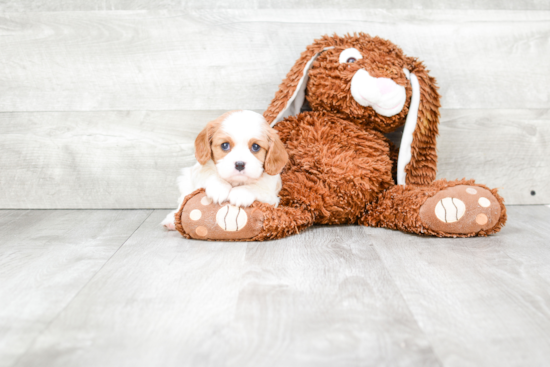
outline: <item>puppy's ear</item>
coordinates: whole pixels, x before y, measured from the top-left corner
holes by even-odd
[[[211,122],[209,122],[201,132],[200,132],[195,141],[195,156],[198,162],[202,165],[206,164],[211,158],[212,151],[211,150],[211,137],[209,133]]]
[[[276,131],[272,127],[268,127],[268,134],[269,148],[265,159],[264,166],[264,170],[267,174],[272,175],[276,175],[281,172],[288,161],[289,158],[284,145],[280,139]]]
[[[303,52],[280,85],[279,89],[276,93],[274,98],[263,115],[268,123],[272,126],[289,116],[294,116],[299,114],[305,99],[305,94],[308,78],[308,73],[316,58],[324,51],[333,48],[335,43],[334,37],[323,36],[321,39],[318,39]]]
[[[195,156],[198,162],[202,165],[206,164],[212,157],[211,143],[213,135],[218,129],[224,120],[230,115],[237,111],[230,111],[223,114],[219,117],[212,121],[208,122],[204,129],[200,132],[195,141]]]

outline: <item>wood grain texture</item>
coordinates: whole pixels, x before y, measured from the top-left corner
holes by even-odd
[[[325,8],[336,9],[348,8],[355,9],[481,9],[508,10],[550,10],[550,3],[544,0],[509,0],[505,1],[493,0],[464,0],[460,1],[450,0],[299,0],[235,0],[215,1],[193,0],[189,1],[175,0],[106,0],[100,1],[78,0],[28,0],[24,1],[10,0],[0,0],[0,11],[5,12],[46,11],[100,11],[123,10],[154,10],[219,9],[319,9]]]
[[[122,112],[0,114],[0,145],[4,153],[0,157],[3,173],[0,177],[1,186],[2,208],[131,208],[170,207],[175,206],[179,193],[175,182],[181,168],[194,164],[194,140],[202,128],[210,119],[218,116],[217,112],[155,112],[134,111]]]
[[[72,300],[117,250],[131,235],[149,215],[151,211],[0,211],[0,366],[11,366],[31,346],[34,341]]]
[[[158,224],[168,211],[155,211],[148,219],[36,341],[16,366],[47,365],[52,367],[72,365],[109,366],[335,366],[440,366],[432,350],[361,227],[319,227],[302,235],[265,243],[231,243],[184,240],[178,233],[162,231]]]
[[[366,229],[366,235],[373,237],[374,246],[432,345],[443,366],[545,366],[550,359],[550,252],[548,245],[550,235],[550,208],[543,206],[508,207],[509,219],[507,225],[498,235],[486,238],[458,239],[423,238],[380,229]]]
[[[438,141],[439,160],[438,165],[438,178],[456,179],[463,178],[474,178],[478,182],[500,189],[507,204],[550,204],[550,145],[547,141],[550,137],[550,110],[443,110],[442,119]]]
[[[497,235],[486,238],[454,239],[426,238],[383,229],[354,226],[313,227],[301,235],[263,243],[232,243],[185,240],[178,233],[163,231],[158,223],[168,211],[155,211],[142,223],[147,211],[0,211],[0,297],[0,365],[11,366],[286,366],[545,366],[550,357],[550,247],[550,209],[546,206],[509,206],[509,224]],[[123,232],[132,231],[136,225],[140,227],[127,240]]]
[[[106,111],[100,112],[0,113],[0,147],[3,153],[0,157],[0,208],[170,208],[174,206],[179,195],[175,182],[181,168],[194,164],[194,139],[207,122],[219,116],[223,111]],[[501,188],[507,204],[550,204],[550,192],[547,184],[550,180],[550,149],[546,141],[550,133],[550,110],[470,110],[458,111],[444,109],[442,113],[441,133],[438,141],[439,157],[439,178],[476,178],[478,182]]]
[[[392,40],[409,54],[421,58],[438,80],[444,108],[547,108],[550,100],[550,74],[544,60],[550,59],[550,11],[373,9],[310,9],[305,12],[284,9],[236,10],[207,10],[180,11],[52,12],[7,13],[0,15],[0,95],[0,111],[176,110],[265,109],[282,79],[307,45],[323,34],[365,31]]]

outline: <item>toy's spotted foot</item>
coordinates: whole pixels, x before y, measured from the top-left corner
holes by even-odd
[[[255,202],[249,207],[241,208],[225,203],[220,205],[214,203],[206,197],[204,189],[200,189],[187,196],[175,216],[175,227],[186,238],[206,240],[237,241],[258,241],[276,239],[298,233],[303,229],[313,224],[313,214],[298,208],[286,207],[274,207],[265,203]]]
[[[443,179],[424,186],[408,185],[397,185],[382,193],[376,202],[367,205],[365,216],[359,219],[360,224],[376,227],[398,229],[405,232],[442,237],[462,237],[485,236],[499,232],[506,222],[507,217],[503,199],[498,194],[496,189],[491,189],[472,180],[463,180],[447,181]]]
[[[494,227],[497,223],[501,214],[501,208],[499,203],[490,191],[478,186],[459,185],[442,190],[425,202],[420,209],[420,218],[427,228],[436,231],[457,234],[463,234],[488,230]]]
[[[252,238],[256,236],[262,231],[264,218],[263,213],[255,207],[241,208],[225,203],[220,205],[212,203],[212,200],[207,197],[204,192],[200,192],[192,197],[184,203],[183,208],[176,216],[176,227],[180,226],[182,231],[191,238],[196,239],[221,240],[244,240]]]

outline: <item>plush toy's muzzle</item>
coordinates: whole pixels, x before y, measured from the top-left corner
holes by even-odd
[[[365,107],[371,107],[379,114],[386,117],[391,117],[401,112],[405,104],[406,98],[406,92],[405,87],[399,85],[389,78],[374,78],[365,69],[360,69],[355,74],[351,82],[351,93],[356,102]]]

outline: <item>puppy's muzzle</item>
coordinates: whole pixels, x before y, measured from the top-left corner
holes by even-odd
[[[236,161],[238,162],[235,162],[235,169],[240,172],[241,170],[242,172],[245,168],[245,162],[240,161]]]

